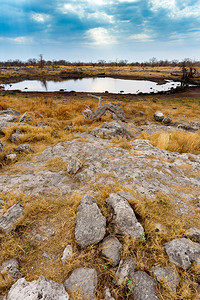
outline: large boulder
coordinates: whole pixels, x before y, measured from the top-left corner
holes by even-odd
[[[164,118],[164,114],[160,111],[156,111],[154,114],[154,119],[159,122],[162,122]]]
[[[19,279],[11,288],[6,299],[7,300],[39,300],[68,300],[69,296],[64,287],[63,284],[58,283],[54,281],[48,279],[40,275],[39,279],[31,282],[27,282],[24,278]]]
[[[122,245],[116,237],[112,236],[109,236],[103,240],[102,247],[102,255],[108,259],[111,260],[111,264],[114,266],[116,266],[119,264],[120,258],[120,254],[122,249]]]
[[[176,270],[169,267],[163,267],[156,266],[152,267],[152,269],[153,272],[156,277],[157,281],[161,282],[162,281],[164,280],[166,283],[168,287],[172,292],[176,292],[176,288],[179,283],[179,279],[178,274]]]
[[[175,239],[167,243],[163,246],[169,257],[169,260],[173,263],[182,268],[186,271],[191,265],[198,257],[200,254],[200,244],[193,242],[188,239],[184,238],[179,238],[181,239]]]
[[[64,283],[64,287],[72,291],[76,291],[79,290],[81,295],[84,299],[90,300],[94,300],[95,298],[95,289],[97,285],[97,273],[95,269],[85,268],[80,267],[82,268],[75,269],[70,276]]]
[[[156,284],[153,278],[152,278],[146,273],[142,271],[136,271],[133,277],[133,285],[132,290],[134,297],[135,300],[159,300],[159,299],[156,294]],[[130,290],[131,288],[131,284],[129,288]]]
[[[109,207],[110,206],[113,210],[114,214],[113,215],[113,221],[115,225],[118,232],[127,235],[129,235],[138,239],[142,239],[144,235],[144,230],[141,224],[137,220],[134,212],[126,198],[130,198],[130,193],[124,193],[120,192],[117,194],[112,193],[106,201]]]
[[[95,199],[95,198],[85,195],[87,196],[82,197],[81,202],[77,210],[76,226],[75,231],[75,238],[78,244],[82,247],[86,247],[93,244],[97,244],[99,242],[104,238],[106,230],[106,220],[99,209],[99,208]]]
[[[2,233],[7,233],[11,232],[14,228],[14,224],[16,223],[18,219],[22,217],[24,209],[23,208],[22,204],[18,203],[16,204],[15,204],[11,207],[8,210],[5,214],[0,217],[0,231],[4,232]]]

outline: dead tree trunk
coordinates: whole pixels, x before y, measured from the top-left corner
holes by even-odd
[[[99,106],[97,110],[91,113],[91,115],[89,117],[90,120],[99,119],[104,115],[107,113],[105,112],[110,112],[114,114],[117,120],[121,120],[119,121],[125,122],[125,114],[121,107],[120,108],[121,103],[117,103],[117,104],[110,102],[100,106]]]

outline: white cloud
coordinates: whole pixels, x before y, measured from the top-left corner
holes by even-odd
[[[37,22],[42,23],[46,22],[50,17],[49,15],[40,13],[33,13],[32,15],[32,19]]]
[[[118,0],[118,2],[122,2],[131,3],[139,2],[141,0]]]
[[[143,33],[139,33],[141,34],[134,34],[129,37],[129,38],[134,40],[143,41],[143,42],[146,41],[153,41],[152,37],[150,35]]]
[[[23,36],[19,36],[19,37],[12,38],[8,38],[6,39],[17,44],[28,44],[33,42],[33,39],[30,37]]]
[[[116,42],[116,38],[113,36],[111,34],[106,28],[100,27],[96,27],[98,28],[93,28],[87,31],[86,33],[86,37],[90,39],[92,42],[92,44],[99,45],[108,45],[115,44]]]
[[[90,13],[87,15],[88,19],[95,19],[100,21],[101,22],[115,23],[114,22],[114,20],[112,15],[108,15],[108,14],[103,12],[97,11],[98,12]]]

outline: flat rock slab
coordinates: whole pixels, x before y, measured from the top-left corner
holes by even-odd
[[[8,209],[8,210],[5,214],[1,216],[0,221],[0,231],[4,232],[2,233],[7,233],[11,232],[14,228],[14,225],[18,219],[22,217],[23,213],[23,208],[22,204],[17,203]]]
[[[42,300],[68,300],[69,296],[64,287],[63,284],[58,283],[48,279],[40,275],[39,279],[31,282],[27,282],[24,278],[19,279],[11,288],[5,300],[37,300],[41,299]]]
[[[200,256],[200,244],[193,242],[188,239],[184,238],[179,238],[181,239],[175,239],[165,244],[164,244],[163,248],[164,248],[168,256],[170,261],[180,267],[186,270],[191,267],[192,263]]]
[[[137,220],[134,212],[127,200],[119,194],[116,194],[112,193],[106,201],[108,205],[108,206],[113,207],[112,208],[114,212],[113,220],[119,233],[126,234],[127,234],[138,239],[141,239],[144,234],[144,230],[142,226]]]
[[[95,198],[85,195],[87,196],[82,197],[81,202],[77,210],[76,226],[75,231],[75,238],[79,246],[84,247],[86,247],[93,244],[97,244],[99,242],[104,238],[106,230],[106,220],[99,209],[99,208],[95,199]]]
[[[151,268],[153,272],[156,277],[157,281],[160,281],[164,280],[169,288],[172,292],[176,292],[176,288],[179,283],[180,280],[179,279],[178,274],[176,270],[169,267],[161,267],[155,266]]]
[[[122,249],[122,245],[117,238],[112,236],[109,236],[103,240],[102,245],[102,255],[108,259],[111,260],[111,264],[114,266],[116,266],[119,264],[120,258],[120,254]]]
[[[68,279],[64,282],[64,286],[65,288],[70,290],[75,291],[79,290],[83,299],[92,300],[96,299],[95,298],[95,289],[97,285],[97,273],[95,269],[85,268],[79,268],[74,270]]]
[[[134,299],[137,300],[159,300],[159,299],[156,295],[156,284],[153,278],[151,277],[146,273],[142,271],[136,271],[133,277],[133,291]]]

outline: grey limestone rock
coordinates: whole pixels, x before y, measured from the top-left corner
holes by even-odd
[[[0,124],[8,122],[13,122],[17,120],[18,119],[14,116],[9,114],[3,114],[5,115],[0,115]]]
[[[37,127],[44,128],[48,126],[45,122],[40,122],[36,124]]]
[[[136,263],[131,257],[128,258],[124,260],[121,260],[113,281],[113,283],[118,284],[116,285],[121,285],[125,284],[128,279],[132,279],[135,271]]]
[[[175,239],[167,243],[163,246],[168,255],[171,262],[184,269],[185,270],[187,270],[200,254],[200,244],[193,242],[188,239],[184,238],[179,238],[181,239]]]
[[[100,127],[102,128],[94,128],[91,132],[92,135],[96,137],[101,137],[110,139],[113,138],[126,137],[124,138],[130,139],[134,137],[135,137],[135,135],[126,129],[126,127],[121,124],[121,123],[117,121],[114,121],[110,122],[106,122]]]
[[[76,226],[75,231],[75,237],[78,244],[82,247],[86,247],[90,245],[95,244],[99,242],[104,238],[106,230],[106,221],[105,217],[101,214],[101,211],[100,211],[96,201],[95,198],[86,195],[82,197],[81,202],[77,210]]]
[[[67,245],[63,252],[63,254],[61,260],[63,263],[69,259],[70,259],[70,258],[72,255],[73,251],[71,245]]]
[[[18,146],[15,150],[16,152],[20,153],[24,153],[33,152],[33,151],[31,147],[28,143],[24,143],[26,144],[22,144]]]
[[[162,123],[166,125],[170,125],[172,123],[172,119],[169,115],[163,119],[162,122]]]
[[[75,175],[82,166],[82,162],[77,158],[75,157],[73,158],[69,161],[67,168],[67,171],[68,173],[73,175],[74,173]]]
[[[115,298],[113,298],[110,292],[110,289],[107,287],[105,290],[104,294],[105,296],[103,300],[115,300]]]
[[[151,268],[153,272],[156,277],[156,278],[159,282],[163,280],[164,280],[170,289],[171,291],[176,292],[176,288],[179,283],[179,279],[178,274],[176,270],[169,267],[163,267],[155,266]]]
[[[10,141],[13,142],[14,142],[20,139],[20,135],[21,136],[23,132],[19,129],[16,129],[14,133],[10,136]]]
[[[185,232],[185,234],[186,236],[191,239],[199,243],[200,243],[200,229],[198,229],[194,227],[193,227],[189,229]]]
[[[156,111],[154,114],[154,119],[159,122],[162,122],[164,118],[164,116],[162,112],[160,111]]]
[[[32,116],[26,112],[19,118],[19,122],[25,122],[23,123],[30,122],[32,121]]]
[[[120,254],[122,249],[122,245],[117,238],[112,236],[109,236],[103,240],[102,245],[102,255],[108,259],[110,259],[113,266],[117,266],[119,264],[120,258]]]
[[[134,299],[137,300],[159,300],[159,299],[156,295],[156,284],[153,278],[152,278],[146,273],[142,271],[136,271],[133,277],[133,281],[134,285],[133,290]]]
[[[13,258],[13,259],[8,260],[4,262],[0,268],[0,273],[3,269],[4,270],[15,280],[19,278],[20,276],[19,268],[19,264],[18,260]]]
[[[16,110],[11,108],[8,108],[5,110],[0,111],[0,115],[7,114],[13,114],[11,115],[19,116],[20,114],[20,112]]]
[[[11,288],[6,299],[7,300],[39,300],[68,300],[69,296],[64,287],[63,284],[58,283],[54,281],[48,279],[40,275],[39,279],[31,282],[27,282],[24,278],[19,279]]]
[[[5,163],[10,163],[16,161],[17,159],[17,155],[14,153],[6,155],[5,154],[4,160],[7,162]]]
[[[70,276],[64,283],[65,288],[70,290],[75,291],[79,290],[83,299],[92,300],[96,299],[95,298],[95,289],[97,285],[97,273],[95,269],[85,268],[80,267],[82,268],[75,269]]]
[[[142,226],[137,220],[134,212],[127,200],[123,197],[119,195],[112,193],[107,200],[106,199],[108,205],[113,209],[114,213],[113,220],[116,225],[117,228],[120,233],[127,234],[138,239],[141,239],[144,234],[144,230]]]
[[[0,231],[4,232],[5,233],[9,233],[14,228],[14,224],[21,216],[22,218],[23,212],[23,208],[22,204],[18,203],[16,204],[15,204],[11,207],[8,210],[5,214],[1,216],[0,221]]]

